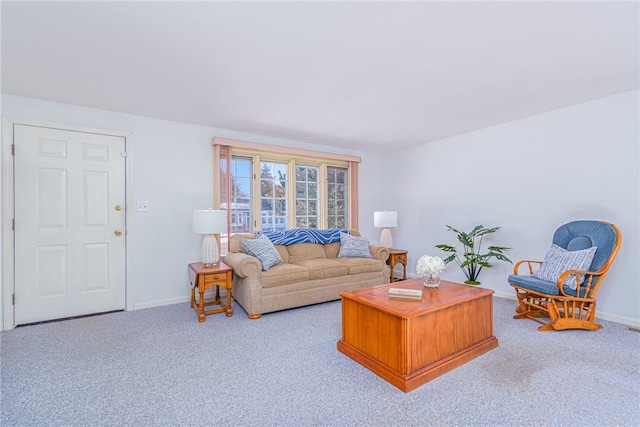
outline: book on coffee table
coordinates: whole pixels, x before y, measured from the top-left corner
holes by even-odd
[[[388,295],[392,298],[398,298],[418,300],[422,298],[422,291],[420,290],[409,289],[395,288],[389,288]]]

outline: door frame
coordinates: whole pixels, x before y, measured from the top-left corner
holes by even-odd
[[[133,294],[132,248],[134,224],[132,189],[132,161],[131,154],[132,132],[119,131],[37,120],[7,117],[2,116],[2,145],[1,149],[2,161],[2,195],[1,200],[2,208],[2,279],[0,296],[2,311],[2,317],[0,321],[0,330],[9,330],[15,328],[15,309],[12,296],[15,291],[15,236],[12,224],[15,210],[14,201],[14,177],[13,156],[11,152],[14,135],[14,125],[26,125],[63,130],[99,134],[124,138],[126,151],[125,166],[125,201],[126,205],[125,230],[125,305],[126,312],[134,309]]]

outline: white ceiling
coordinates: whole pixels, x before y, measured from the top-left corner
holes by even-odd
[[[384,152],[428,142],[639,87],[639,2],[179,2],[2,2],[2,92],[103,109],[373,152]]]

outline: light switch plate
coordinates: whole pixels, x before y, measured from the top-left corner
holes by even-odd
[[[147,201],[138,201],[137,204],[137,211],[140,212],[144,212],[149,211],[149,202]]]

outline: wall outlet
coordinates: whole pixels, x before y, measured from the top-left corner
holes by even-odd
[[[149,211],[149,202],[147,201],[138,201],[137,204],[137,211],[140,212],[144,212]]]

